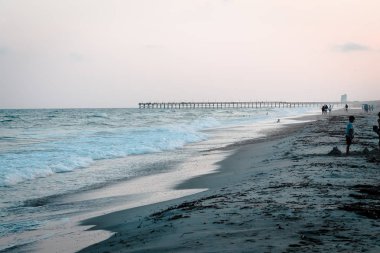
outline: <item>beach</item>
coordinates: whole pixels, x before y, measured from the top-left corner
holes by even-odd
[[[211,183],[186,186],[191,178],[208,178],[200,176],[210,174],[218,174],[219,162],[234,153],[236,149],[243,144],[266,141],[283,133],[286,126],[294,126],[304,122],[296,117],[315,114],[316,107],[269,108],[238,108],[161,110],[127,108],[123,109],[47,109],[25,110],[0,110],[0,197],[0,215],[2,219],[0,226],[0,252],[75,252],[110,237],[113,233],[103,230],[84,231],[93,226],[79,226],[80,221],[118,211],[160,203],[206,191],[212,187]],[[221,176],[215,183],[222,183]]]
[[[170,1],[25,1],[0,0],[0,253],[20,253],[207,252],[255,252],[262,253],[319,252],[380,253],[380,70],[379,15],[380,1],[277,1],[192,0]],[[355,139],[350,133],[349,116],[354,116]],[[349,154],[345,150],[354,138]]]
[[[116,212],[86,220],[81,224],[94,227],[90,230],[106,230],[114,233],[109,239],[86,248],[79,252],[327,252],[380,252],[379,162],[378,138],[372,131],[372,125],[376,124],[377,115],[363,113],[360,109],[347,112],[340,110],[325,116],[316,116],[315,121],[291,125],[265,138],[242,142],[226,147],[234,152],[218,164],[218,172],[193,178],[178,185],[176,189],[194,189],[205,188],[209,190],[178,199]],[[355,115],[356,119],[354,125],[356,134],[349,157],[345,155],[344,129],[347,123],[348,115]],[[335,146],[344,154],[331,152]]]

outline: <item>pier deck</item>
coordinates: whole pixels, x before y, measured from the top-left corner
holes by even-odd
[[[277,108],[281,108],[304,107],[321,107],[325,104],[334,106],[343,105],[339,102],[284,102],[274,101],[270,102],[266,101],[257,101],[253,102],[157,102],[139,103],[139,109],[175,109],[210,108]]]

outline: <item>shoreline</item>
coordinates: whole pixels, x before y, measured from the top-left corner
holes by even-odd
[[[144,168],[146,172],[153,171],[158,172],[151,175],[138,176],[122,180],[118,180],[113,183],[101,184],[86,188],[66,194],[58,194],[46,197],[34,198],[24,202],[23,208],[33,208],[33,214],[28,216],[30,210],[23,217],[33,220],[45,222],[36,229],[26,231],[15,236],[11,234],[5,236],[1,239],[5,252],[15,252],[19,250],[43,252],[49,252],[52,248],[60,252],[74,252],[109,237],[113,233],[98,231],[84,232],[88,227],[78,225],[80,221],[112,212],[174,199],[207,190],[205,188],[187,189],[177,189],[175,185],[193,177],[216,172],[216,162],[222,160],[234,150],[230,148],[222,148],[227,144],[250,137],[257,138],[262,135],[263,130],[270,128],[270,132],[281,131],[286,122],[294,123],[288,117],[284,117],[280,125],[271,120],[262,122],[257,125],[243,124],[239,126],[223,127],[205,131],[210,131],[212,137],[205,141],[199,143],[189,144],[185,147],[174,152],[174,159],[170,158],[173,154],[151,154],[148,165]],[[118,173],[128,164],[136,164],[145,156],[132,156],[125,158],[115,159],[111,161],[99,161],[92,168],[96,180],[108,166],[112,166]],[[71,177],[72,173],[58,175],[62,178]],[[77,174],[85,175],[89,170],[79,170]],[[219,147],[213,151],[212,147]],[[53,176],[50,181],[54,182]],[[75,244],[70,243],[75,240]]]
[[[315,116],[320,119],[312,123],[303,123],[276,136],[252,143],[240,143],[231,155],[219,163],[218,172],[193,178],[177,186],[176,189],[190,189],[208,186],[207,191],[166,202],[116,212],[84,221],[81,225],[94,226],[91,230],[104,230],[116,232],[111,238],[84,249],[80,252],[128,251],[134,252],[172,251],[181,252],[202,251],[212,252],[223,251],[231,252],[262,251],[270,249],[274,252],[298,252],[307,251],[312,246],[324,250],[330,247],[333,240],[341,241],[327,232],[317,234],[313,234],[317,227],[328,227],[338,225],[333,219],[338,219],[351,229],[371,231],[375,233],[380,225],[377,219],[369,219],[363,216],[344,210],[344,201],[350,204],[349,192],[354,185],[363,184],[367,181],[373,184],[380,178],[375,172],[378,167],[377,159],[374,163],[368,163],[361,153],[357,151],[358,145],[352,145],[353,155],[347,159],[342,156],[334,157],[326,154],[334,147],[325,138],[323,128],[327,120],[329,128],[328,133],[330,138],[336,144],[339,129],[329,123],[340,122],[346,117],[346,112],[337,112],[325,118]],[[356,243],[358,235],[347,235],[346,230],[338,230],[342,242],[346,242],[346,249],[356,250],[361,247],[369,251],[380,241],[361,238],[362,243]],[[344,160],[358,159],[354,168],[347,172],[342,169],[350,165]],[[366,169],[366,173],[357,178],[351,177],[357,173],[356,168]],[[367,116],[355,110],[355,114],[363,118]],[[319,145],[306,148],[314,140]],[[310,167],[302,172],[296,169],[302,167]],[[295,146],[301,145],[303,149],[293,148],[292,141]],[[318,136],[316,140],[310,138],[310,134]],[[206,244],[205,237],[211,237]],[[346,173],[353,175],[342,177]],[[339,165],[335,169],[334,162]],[[332,173],[337,175],[325,176]],[[355,220],[350,224],[351,219]]]
[[[234,155],[240,149],[247,145],[254,145],[276,140],[296,131],[306,124],[304,121],[313,121],[318,120],[321,116],[318,114],[314,115],[309,115],[297,117],[288,117],[292,120],[300,121],[302,123],[290,123],[286,124],[282,123],[284,126],[278,129],[272,129],[265,132],[266,136],[247,140],[243,142],[233,143],[225,147],[214,149],[216,150],[209,150],[203,151],[204,155],[210,156],[210,152],[228,152],[229,154],[226,158],[224,154],[220,157],[213,166],[216,166],[215,172],[212,172],[190,178],[174,186],[173,190],[185,190],[198,189],[207,187],[208,190],[178,198],[151,204],[145,206],[139,206],[118,211],[106,215],[106,216],[110,215],[115,217],[117,219],[111,218],[116,224],[119,215],[125,216],[134,215],[145,213],[147,214],[161,208],[172,205],[191,199],[201,198],[204,195],[212,191],[210,182],[204,182],[203,180],[207,181],[208,178],[216,176],[222,178],[226,175],[222,172],[223,162]],[[111,224],[106,224],[110,221],[108,218],[102,219],[100,215],[86,220],[80,223],[83,226],[93,226],[88,230],[105,230],[113,233],[113,231],[105,228]]]

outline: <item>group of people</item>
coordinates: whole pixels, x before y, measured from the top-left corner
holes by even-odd
[[[349,116],[349,121],[346,127],[345,134],[347,147],[346,145],[346,155],[350,154],[349,153],[349,150],[352,143],[352,141],[354,137],[354,131],[353,124],[355,120],[355,117],[353,116]],[[378,125],[374,125],[373,127],[373,131],[379,136],[379,152],[380,150],[380,111],[378,114],[378,119],[377,121]]]
[[[330,112],[330,114],[332,110],[332,106],[330,103],[329,107],[326,103],[325,105],[323,105],[321,109],[322,109],[322,115],[327,114],[327,112]]]
[[[366,113],[370,112],[374,110],[374,106],[372,105],[367,104],[363,104],[362,106],[362,110],[366,112]]]

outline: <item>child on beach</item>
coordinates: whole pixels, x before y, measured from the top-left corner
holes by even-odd
[[[354,137],[354,130],[352,122],[353,123],[355,119],[355,117],[353,116],[349,116],[349,123],[347,125],[345,133],[346,139],[346,145],[347,143],[346,151],[346,155],[350,154],[349,153],[349,149],[351,144]]]

